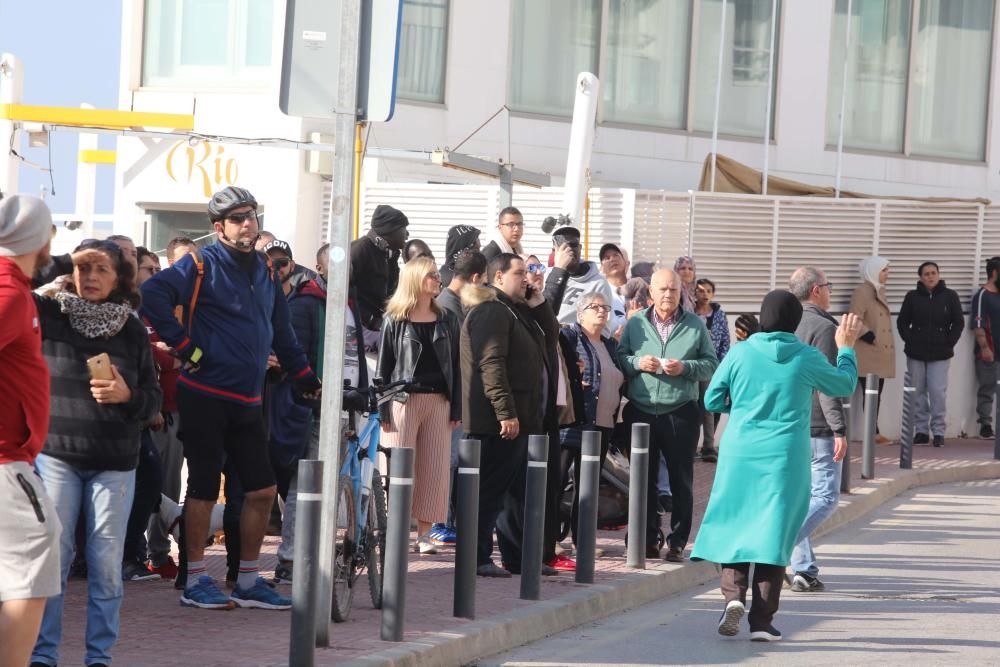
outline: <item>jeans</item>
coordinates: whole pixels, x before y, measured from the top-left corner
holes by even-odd
[[[36,459],[36,466],[63,526],[74,526],[82,512],[85,521],[86,537],[85,555],[88,569],[88,587],[85,664],[112,662],[110,652],[118,637],[123,587],[121,567],[126,526],[134,494],[135,471],[103,471],[82,469],[58,459],[42,454]],[[47,600],[39,634],[32,656],[32,661],[53,665],[58,662],[58,650],[62,637],[62,617],[66,582],[74,550],[74,530],[64,530],[60,539],[61,561],[61,594]]]
[[[841,462],[834,462],[834,438],[830,437],[810,438],[812,452],[811,471],[811,495],[808,513],[798,533],[797,543],[791,555],[791,566],[794,572],[803,572],[815,578],[818,574],[819,570],[815,562],[815,556],[810,540],[812,534],[836,509],[839,498],[841,471]]]
[[[975,371],[977,386],[977,422],[981,425],[993,425],[993,404],[997,378],[997,367],[996,362],[986,362],[977,358],[975,362]]]
[[[944,436],[946,424],[946,395],[950,360],[927,362],[907,357],[907,369],[910,374],[911,383],[915,390],[914,419],[916,433],[929,433],[936,436]],[[926,430],[930,421],[930,431]]]

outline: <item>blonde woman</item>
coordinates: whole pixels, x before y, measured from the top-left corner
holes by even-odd
[[[440,275],[432,259],[418,256],[403,266],[397,289],[386,305],[376,375],[388,383],[410,378],[418,388],[409,391],[405,402],[394,401],[382,408],[382,424],[387,445],[416,448],[413,516],[417,521],[419,538],[416,546],[420,553],[436,553],[436,548],[428,534],[434,523],[443,523],[447,520],[450,473],[451,430],[459,424],[461,417],[460,369],[458,357],[460,328],[459,320],[434,301],[441,288]]]
[[[885,257],[869,256],[861,261],[859,269],[863,282],[853,292],[849,311],[862,319],[863,333],[859,338],[856,348],[859,378],[862,387],[866,389],[866,375],[874,372],[879,378],[878,383],[879,405],[885,380],[895,377],[896,360],[894,334],[885,286],[888,279],[890,262]],[[892,441],[880,434],[876,438],[877,444],[888,444]]]

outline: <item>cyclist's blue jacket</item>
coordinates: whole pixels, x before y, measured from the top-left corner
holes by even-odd
[[[156,274],[142,285],[142,312],[163,341],[179,352],[193,345],[201,349],[200,369],[194,374],[182,371],[178,381],[187,388],[214,397],[249,406],[260,405],[269,352],[273,350],[284,370],[295,380],[313,372],[291,326],[287,301],[263,254],[255,251],[256,263],[252,279],[234,260],[227,249],[216,243],[199,251],[204,265],[204,273],[193,315],[189,338],[187,329],[174,314],[177,306],[184,307],[184,322],[190,317],[187,312],[196,283],[197,269],[194,255],[186,255],[169,268]]]

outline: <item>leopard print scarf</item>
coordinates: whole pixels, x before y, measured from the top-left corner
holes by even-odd
[[[120,332],[132,314],[132,308],[127,305],[107,302],[103,303],[94,303],[86,300],[70,292],[59,292],[55,297],[61,308],[61,312],[68,315],[71,327],[78,333],[87,338],[109,338]]]

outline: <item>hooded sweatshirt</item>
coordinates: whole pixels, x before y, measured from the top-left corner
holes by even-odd
[[[584,271],[581,275],[575,276],[562,269],[554,268],[550,271],[546,286],[546,298],[549,299],[550,282],[560,289],[565,282],[565,287],[558,308],[557,318],[561,325],[571,325],[577,323],[577,304],[582,297],[589,293],[598,292],[603,295],[607,304],[614,306],[614,294],[613,289],[601,273],[596,263],[587,261],[580,264]],[[608,337],[613,335],[613,319],[611,313],[602,334]]]

